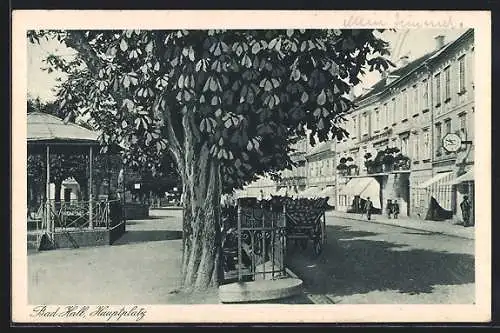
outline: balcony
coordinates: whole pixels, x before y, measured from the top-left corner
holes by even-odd
[[[382,131],[377,130],[374,134],[375,135],[369,136],[368,134],[364,134],[361,140],[360,139],[360,143],[369,141],[378,140],[386,138],[388,138],[392,135],[393,131],[392,128],[387,128],[387,127]]]
[[[381,174],[396,171],[410,170],[411,163],[410,158],[402,154],[398,148],[387,148],[384,150],[378,151],[376,156],[372,160],[372,154],[370,153],[365,154],[365,160],[364,164],[366,168],[367,174]]]
[[[351,176],[355,176],[359,175],[359,166],[358,166],[354,164],[347,164],[353,162],[351,157],[351,160],[347,162],[348,161],[343,161],[342,158],[336,169],[340,175],[344,177]]]

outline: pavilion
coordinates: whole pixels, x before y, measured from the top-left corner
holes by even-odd
[[[46,113],[34,112],[27,115],[27,142],[28,154],[40,154],[45,155],[45,196],[41,208],[42,227],[37,234],[45,235],[53,247],[76,247],[90,245],[100,245],[100,243],[110,243],[115,236],[125,231],[125,222],[122,214],[118,223],[111,221],[110,207],[118,203],[107,200],[103,203],[94,200],[92,191],[93,175],[92,165],[94,150],[99,147],[98,133],[73,123],[68,123],[57,117]],[[70,207],[60,203],[51,202],[50,183],[50,154],[64,153],[88,153],[89,159],[88,171],[89,170],[88,202],[79,202],[76,210],[74,205]],[[105,233],[96,237],[90,237],[84,233],[90,231]],[[71,208],[73,221],[69,223],[67,218]],[[39,248],[42,236],[37,239]],[[112,236],[108,233],[116,229]],[[59,222],[57,227],[55,221]]]

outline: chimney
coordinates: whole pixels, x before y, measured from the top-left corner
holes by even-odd
[[[438,35],[434,37],[436,44],[436,50],[438,50],[442,48],[444,46],[445,42],[445,36],[443,35]]]
[[[362,93],[363,95],[369,93],[371,91],[372,91],[373,88],[370,87],[370,88],[363,87],[362,89]]]
[[[349,96],[348,98],[352,101],[354,101],[356,97],[356,95],[354,91],[354,87],[351,87],[349,92]]]
[[[388,85],[399,78],[399,76],[397,75],[388,75],[386,81],[386,85]]]
[[[400,67],[406,67],[404,66],[408,65],[409,61],[409,56],[405,55],[406,56],[401,56],[399,60]]]

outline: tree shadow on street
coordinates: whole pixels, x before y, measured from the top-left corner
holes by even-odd
[[[131,231],[126,231],[124,235],[114,242],[113,245],[123,245],[132,243],[147,242],[153,241],[176,240],[182,238],[182,231],[174,230],[133,230]]]
[[[177,218],[174,216],[148,216],[147,218],[141,219],[128,220],[126,221],[127,225],[136,225],[141,224],[146,222],[150,222],[152,220],[158,220],[173,219]]]
[[[374,291],[396,290],[402,293],[415,294],[432,292],[435,285],[458,285],[474,282],[474,256],[466,254],[459,254],[419,249],[404,250],[405,246],[389,242],[366,239],[359,239],[359,237],[377,235],[369,232],[350,231],[348,226],[328,226],[327,230],[329,237],[321,255],[315,259],[310,248],[303,250],[298,249],[289,252],[287,266],[303,280],[305,288],[311,293],[330,294],[341,296],[366,293]]]

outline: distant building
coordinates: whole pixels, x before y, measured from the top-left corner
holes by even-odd
[[[277,186],[276,182],[269,177],[265,176],[260,176],[257,180],[249,184],[242,189],[236,191],[238,197],[254,197],[260,199],[268,199],[272,195],[277,195]]]
[[[306,162],[306,153],[308,148],[307,139],[302,139],[292,146],[293,151],[290,154],[290,158],[295,165],[290,169],[292,170],[286,169],[281,172],[281,180],[279,183],[279,194],[289,194],[291,195],[296,194],[302,191],[306,188],[307,171]]]
[[[305,157],[307,161],[307,196],[318,196],[330,197],[329,205],[336,206],[335,197],[336,176],[335,167],[335,149],[333,141],[327,141],[325,142],[319,143],[312,148],[308,152]]]

